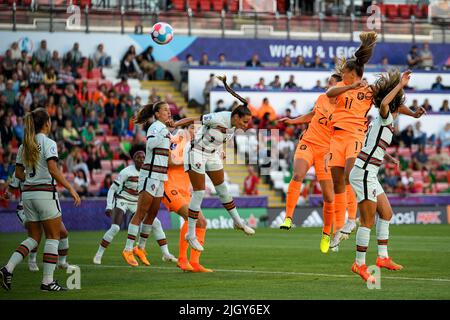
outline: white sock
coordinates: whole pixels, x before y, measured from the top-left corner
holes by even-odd
[[[125,250],[129,251],[133,250],[134,243],[136,239],[137,235],[139,231],[139,226],[131,223],[129,223],[128,230],[128,235],[126,243]]]
[[[160,246],[161,252],[166,255],[170,255],[170,253],[168,248],[168,244],[167,243],[165,244]]]
[[[42,284],[48,284],[53,282],[53,276],[57,261],[58,261],[58,248],[59,240],[53,239],[47,239],[45,243],[43,261],[44,262],[43,269],[43,279]]]
[[[162,225],[159,219],[155,218],[155,219],[152,225],[152,230],[155,240],[159,241],[160,240],[166,239],[166,235],[162,227]]]
[[[58,251],[58,264],[65,264],[66,262],[69,246],[69,244],[68,237],[64,238],[59,240]]]
[[[357,247],[356,256],[355,262],[360,266],[364,264],[365,264],[366,251],[368,247],[370,239],[370,235],[371,229],[364,227],[359,227],[357,232],[356,235],[356,243]]]
[[[17,248],[13,254],[11,256],[6,266],[5,266],[8,271],[8,272],[12,273],[17,265],[28,255],[30,251],[34,249],[37,245],[37,243],[33,238],[29,237],[23,241]]]
[[[389,229],[390,221],[384,220],[380,218],[378,218],[376,226],[376,230],[378,243],[378,256],[382,258],[387,258],[388,256],[388,249]]]
[[[195,230],[199,212],[200,212],[201,206],[201,205],[205,192],[204,190],[200,190],[198,191],[193,191],[189,206],[188,228],[188,234],[190,238],[196,238],[196,234]]]
[[[110,228],[108,230],[104,235],[96,255],[101,257],[106,249],[112,241],[116,235],[120,230],[120,226],[116,224],[112,224]]]
[[[37,249],[37,247],[31,251],[30,252],[28,258],[28,263],[36,263],[37,254],[37,250],[35,251],[33,250]]]
[[[152,225],[141,223],[140,234],[139,240],[138,243],[139,248],[144,249],[145,249],[146,243],[149,236],[152,231]]]
[[[242,221],[240,216],[237,210],[233,199],[229,194],[225,182],[221,184],[214,187],[219,197],[221,202],[224,207],[228,212],[236,224],[242,224]]]

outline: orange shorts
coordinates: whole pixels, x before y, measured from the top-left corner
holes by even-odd
[[[315,173],[319,181],[332,179],[330,171],[326,172],[325,167],[325,156],[329,153],[329,148],[325,148],[305,141],[300,139],[295,154],[294,159],[303,159],[308,163],[310,167],[314,165],[315,169]]]
[[[189,205],[190,201],[190,196],[184,193],[181,193],[176,187],[168,186],[166,184],[164,191],[164,195],[162,199],[162,203],[165,205],[169,212],[178,212],[183,206],[188,205]]]
[[[344,130],[333,130],[331,140],[330,146],[330,150],[331,158],[329,162],[329,167],[345,167],[346,160],[350,158],[357,158],[358,155],[362,147],[364,142],[365,136],[357,135]]]

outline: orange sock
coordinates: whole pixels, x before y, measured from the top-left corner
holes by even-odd
[[[301,186],[301,182],[295,181],[296,180],[291,180],[288,187],[286,203],[286,217],[288,217],[292,219],[296,205],[300,195]]]
[[[201,245],[205,244],[204,243],[206,230],[205,228],[196,228],[196,234],[197,238]],[[191,249],[190,254],[190,263],[199,263],[199,259],[201,254],[201,252],[196,250]]]
[[[328,234],[326,235],[331,235],[331,227],[333,223],[333,219],[335,214],[335,207],[334,202],[328,203],[330,202],[324,202],[323,207],[323,216],[324,220],[323,233]]]
[[[345,223],[345,216],[347,205],[347,199],[345,191],[344,193],[336,194],[335,195],[335,213],[336,219],[335,232],[341,228],[342,228]]]
[[[351,185],[346,185],[347,206],[348,214],[348,219],[354,220],[356,219],[357,209],[357,203],[355,194],[353,189]]]
[[[187,252],[189,245],[187,241],[185,240],[185,236],[187,232],[188,228],[188,221],[184,221],[184,225],[183,223],[181,230],[180,228],[179,250],[179,259],[187,259]]]

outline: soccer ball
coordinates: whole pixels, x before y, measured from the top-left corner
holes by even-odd
[[[157,22],[152,28],[150,34],[153,40],[154,41],[159,44],[164,45],[169,43],[173,38],[173,28],[167,23],[161,22]]]

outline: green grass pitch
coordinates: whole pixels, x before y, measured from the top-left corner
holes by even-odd
[[[354,258],[355,234],[341,245],[340,252],[323,255],[319,250],[320,228],[299,228],[286,231],[271,229],[258,229],[255,236],[249,237],[235,230],[207,230],[205,250],[200,261],[206,266],[216,271],[209,274],[182,273],[174,264],[162,262],[159,249],[153,239],[148,240],[150,267],[131,268],[126,265],[120,254],[125,242],[126,232],[120,232],[106,252],[101,266],[93,265],[92,261],[103,232],[70,232],[69,262],[81,267],[81,289],[62,293],[48,293],[38,291],[42,273],[30,273],[25,262],[15,269],[12,292],[0,291],[0,300],[11,299],[207,299],[450,299],[450,225],[415,225],[411,226],[391,226],[389,252],[396,262],[404,265],[404,270],[398,272],[382,270],[381,279],[381,289],[369,290],[361,279],[349,271]],[[0,264],[5,264],[13,250],[25,237],[24,233],[0,234]],[[178,245],[178,232],[170,229],[167,233],[171,253],[177,255]],[[374,264],[376,257],[375,229],[373,230],[366,264]],[[59,269],[54,276],[64,285],[68,275]],[[42,261],[42,244],[39,251],[38,261]]]

